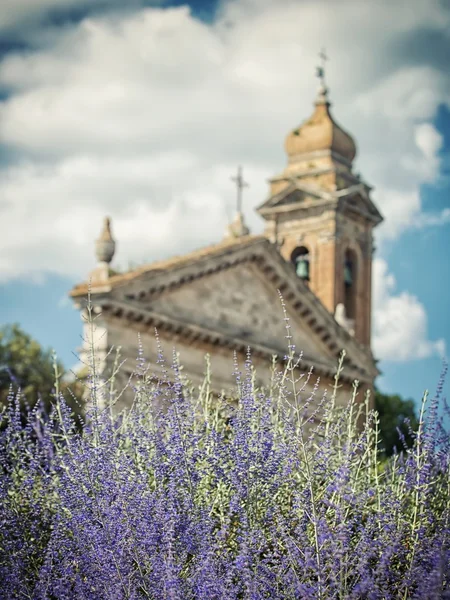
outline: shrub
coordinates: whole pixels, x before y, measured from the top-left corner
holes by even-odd
[[[99,409],[100,383],[93,374],[89,382],[92,405],[82,435],[78,432],[62,397],[48,416],[36,406],[25,429],[20,424],[19,400],[11,395],[0,443],[1,476],[0,491],[0,576],[2,597],[44,599],[248,599],[341,598],[350,599],[431,598],[450,597],[450,439],[437,416],[445,370],[434,398],[430,402],[425,395],[414,445],[381,465],[378,461],[378,415],[352,397],[346,408],[335,407],[334,396],[315,399],[316,390],[306,398],[305,383],[296,379],[295,348],[290,345],[284,374],[274,374],[270,393],[254,388],[255,374],[248,356],[244,373],[236,372],[236,403],[213,399],[209,386],[209,371],[199,392],[184,384],[176,357],[172,365],[174,382],[151,383],[149,367],[139,353],[134,407],[116,418],[109,406]],[[362,430],[356,427],[362,409],[365,421]]]

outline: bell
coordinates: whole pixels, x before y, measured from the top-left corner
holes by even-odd
[[[344,266],[344,281],[347,286],[351,286],[353,283],[352,272],[351,263],[347,262],[346,262]]]
[[[299,258],[297,262],[296,267],[296,272],[299,277],[303,279],[309,280],[309,262],[303,258]]]

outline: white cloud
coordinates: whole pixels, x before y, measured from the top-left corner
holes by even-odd
[[[415,141],[417,146],[422,152],[425,157],[432,160],[441,148],[443,144],[443,139],[441,135],[431,123],[423,123],[415,128]]]
[[[397,362],[404,362],[410,360],[427,358],[434,355],[443,357],[446,351],[445,340],[441,339],[434,341],[428,340],[427,317],[424,307],[416,297],[406,292],[395,293],[396,282],[394,277],[388,270],[387,263],[381,259],[375,259],[373,266],[373,283],[374,289],[373,302],[374,306],[373,325],[373,348],[375,356],[382,360]]]
[[[437,101],[444,100],[445,93],[448,83],[443,80],[442,75],[429,66],[423,67],[415,67],[405,66],[390,74],[358,96],[354,104],[368,119],[383,117],[387,122],[391,121],[393,126],[412,123],[418,119],[431,119],[434,115]]]
[[[383,206],[384,203],[378,202],[385,220],[380,229],[376,230],[375,233],[378,247],[386,240],[393,239],[397,237],[401,231],[405,230],[412,226],[420,213],[421,207],[421,203],[419,189],[409,189],[404,190],[398,189],[391,189],[388,187],[378,189],[378,196],[390,202],[389,206]]]
[[[145,9],[94,17],[49,36],[41,50],[10,54],[0,65],[0,86],[11,93],[0,105],[0,141],[18,157],[16,163],[2,169],[0,180],[0,219],[3,224],[0,249],[0,280],[53,272],[83,280],[94,263],[94,242],[105,214],[112,216],[119,264],[161,258],[220,240],[233,208],[234,192],[230,177],[240,163],[251,186],[244,195],[249,224],[258,233],[264,225],[251,210],[265,198],[268,190],[266,179],[282,170],[286,161],[283,149],[284,135],[311,114],[316,84],[313,77],[318,48],[326,41],[331,60],[327,72],[335,118],[354,135],[359,148],[356,167],[375,188],[373,197],[386,219],[377,236],[381,242],[420,222],[422,216],[419,185],[434,179],[439,171],[438,153],[442,139],[431,123],[437,106],[450,97],[450,74],[429,64],[411,65],[398,51],[402,37],[426,28],[440,35],[450,25],[449,14],[437,0],[416,0],[414,11],[404,2],[361,3],[354,0],[341,0],[338,12],[329,0],[296,2],[289,0],[241,0],[223,3],[217,21],[210,25],[195,20],[186,7],[162,10]],[[426,341],[425,314],[417,300],[407,295],[392,296],[393,290],[385,285],[374,306],[377,314],[393,315],[401,304],[415,316],[416,355],[435,351],[438,347]],[[378,355],[388,356],[403,334],[389,334]],[[16,17],[29,3],[24,0],[15,5]]]
[[[230,176],[236,168],[232,163],[220,166],[200,165],[196,157],[185,152],[175,152],[162,154],[131,157],[87,155],[68,158],[56,164],[26,164],[9,171],[9,178],[0,183],[1,194],[8,216],[8,227],[3,230],[0,243],[9,250],[8,260],[0,264],[0,281],[29,275],[32,271],[48,271],[85,278],[95,261],[94,241],[99,235],[104,215],[109,213],[113,218],[113,233],[117,241],[117,261],[121,267],[127,267],[129,261],[148,261],[182,253],[191,248],[213,243],[221,238],[226,224],[234,214],[234,194]],[[260,183],[251,187],[256,194],[263,195],[265,186],[264,173],[256,167],[247,168],[246,177]],[[258,217],[252,214],[248,221],[255,227]],[[173,172],[173,164],[177,165],[176,178]],[[22,202],[14,202],[19,196]]]
[[[421,154],[417,157],[410,154],[405,154],[400,161],[401,166],[407,171],[411,173],[422,182],[432,182],[436,180],[439,174],[440,168],[440,161],[439,152],[443,144],[443,137],[431,123],[425,122],[418,125],[414,128],[414,140],[415,146],[419,149]],[[420,201],[415,212],[418,213],[420,209]],[[412,223],[409,220],[408,226]]]

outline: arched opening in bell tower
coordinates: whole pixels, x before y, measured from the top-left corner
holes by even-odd
[[[310,281],[310,254],[308,248],[305,246],[299,246],[293,250],[291,256],[291,260],[296,270],[297,275],[302,279],[306,281]]]
[[[356,295],[357,259],[356,254],[352,249],[347,249],[344,256],[344,275],[343,279],[344,291],[344,302],[346,313],[346,317],[349,319],[356,319]]]

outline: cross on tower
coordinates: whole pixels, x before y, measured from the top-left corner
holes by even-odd
[[[244,181],[242,173],[242,167],[239,165],[237,175],[231,178],[232,181],[236,182],[237,192],[237,211],[239,215],[242,211],[242,191],[244,187],[249,187],[248,183]]]
[[[324,48],[322,48],[318,55],[321,61],[320,65],[316,67],[316,74],[320,81],[322,86],[325,87],[325,64],[328,59],[329,61],[329,58],[326,53]]]

